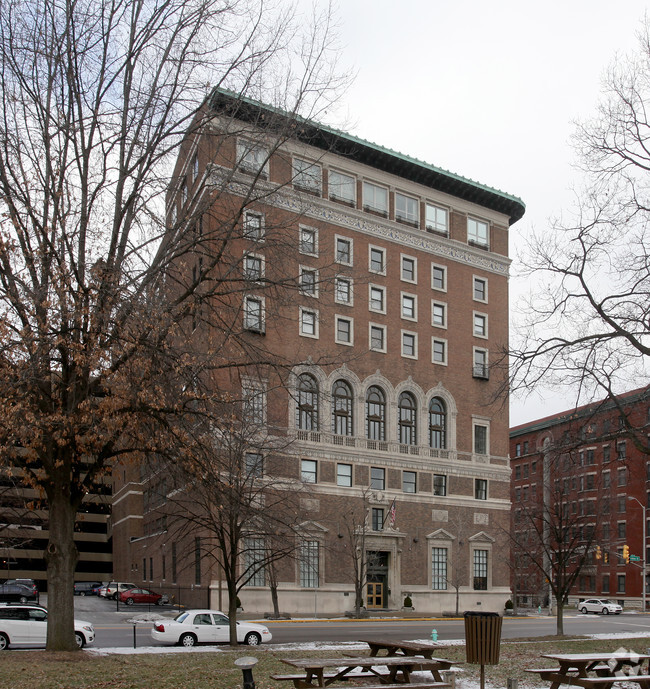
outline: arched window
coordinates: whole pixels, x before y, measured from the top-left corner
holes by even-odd
[[[302,374],[299,378],[298,384],[297,415],[297,427],[302,430],[314,431],[318,429],[318,387],[314,378],[308,374]]]
[[[431,448],[440,449],[445,449],[447,445],[446,420],[446,410],[444,402],[438,398],[433,398],[430,403],[429,408],[429,443]]]
[[[402,392],[399,398],[398,405],[398,426],[399,444],[413,445],[417,443],[416,404],[415,400],[412,394],[407,392]]]
[[[339,380],[334,383],[332,391],[332,428],[335,435],[349,436],[353,435],[352,391],[348,383],[342,380]]]
[[[366,399],[366,438],[373,440],[386,440],[385,425],[385,418],[386,406],[384,393],[379,387],[373,386],[368,389]]]

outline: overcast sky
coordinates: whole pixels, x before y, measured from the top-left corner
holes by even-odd
[[[355,135],[522,198],[528,209],[524,218],[511,228],[510,254],[513,260],[511,283],[512,301],[526,287],[517,277],[517,258],[523,237],[533,228],[540,230],[571,205],[578,175],[572,167],[573,156],[570,141],[574,121],[594,114],[604,74],[616,55],[636,49],[636,37],[646,12],[646,2],[635,0],[548,0],[543,3],[508,0],[340,0],[338,8],[343,64],[355,70],[357,77],[344,97],[336,125],[345,120],[345,129]],[[547,391],[543,398],[511,399],[511,426],[570,408],[573,401],[563,392]],[[513,302],[511,321],[517,317]]]

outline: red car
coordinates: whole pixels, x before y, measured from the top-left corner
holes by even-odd
[[[128,605],[139,604],[152,604],[161,605],[168,602],[168,598],[166,594],[160,594],[147,589],[137,588],[133,588],[119,594],[120,601]]]

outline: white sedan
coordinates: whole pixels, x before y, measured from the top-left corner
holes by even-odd
[[[152,640],[163,643],[178,644],[189,647],[193,646],[199,643],[230,643],[230,637],[229,618],[220,611],[196,609],[184,611],[171,620],[156,621],[151,632]],[[237,642],[249,645],[257,645],[271,641],[272,636],[267,627],[259,624],[237,622]]]
[[[0,607],[0,651],[5,650],[10,647],[21,647],[46,646],[48,612],[45,608],[36,605],[9,605]],[[94,642],[95,632],[92,623],[74,619],[75,638],[78,646],[82,648],[86,645]]]
[[[588,599],[578,603],[578,608],[583,614],[594,613],[598,614],[601,613],[605,615],[612,613],[615,614],[620,614],[623,608],[619,605],[614,603],[607,599]]]

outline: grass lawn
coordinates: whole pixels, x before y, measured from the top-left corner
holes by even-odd
[[[257,689],[294,689],[291,682],[275,682],[269,679],[271,674],[284,674],[295,671],[279,661],[281,657],[338,656],[336,651],[275,651],[269,646],[255,649],[220,650],[213,653],[190,653],[99,656],[88,652],[50,654],[43,651],[3,651],[0,657],[0,687],[8,689],[236,689],[242,685],[242,672],[232,664],[237,657],[253,655],[259,659],[254,674]],[[492,687],[505,688],[508,677],[518,679],[521,687],[540,688],[547,687],[537,677],[523,672],[526,667],[543,667],[547,661],[538,659],[541,653],[579,653],[613,651],[622,648],[643,653],[650,645],[650,638],[600,640],[548,637],[542,641],[538,639],[502,642],[499,666],[486,666],[486,681]],[[457,689],[473,686],[478,682],[480,666],[464,664],[457,677]],[[465,659],[465,646],[449,646],[440,652],[440,656],[462,663]],[[332,686],[336,688],[354,686],[352,682]]]

